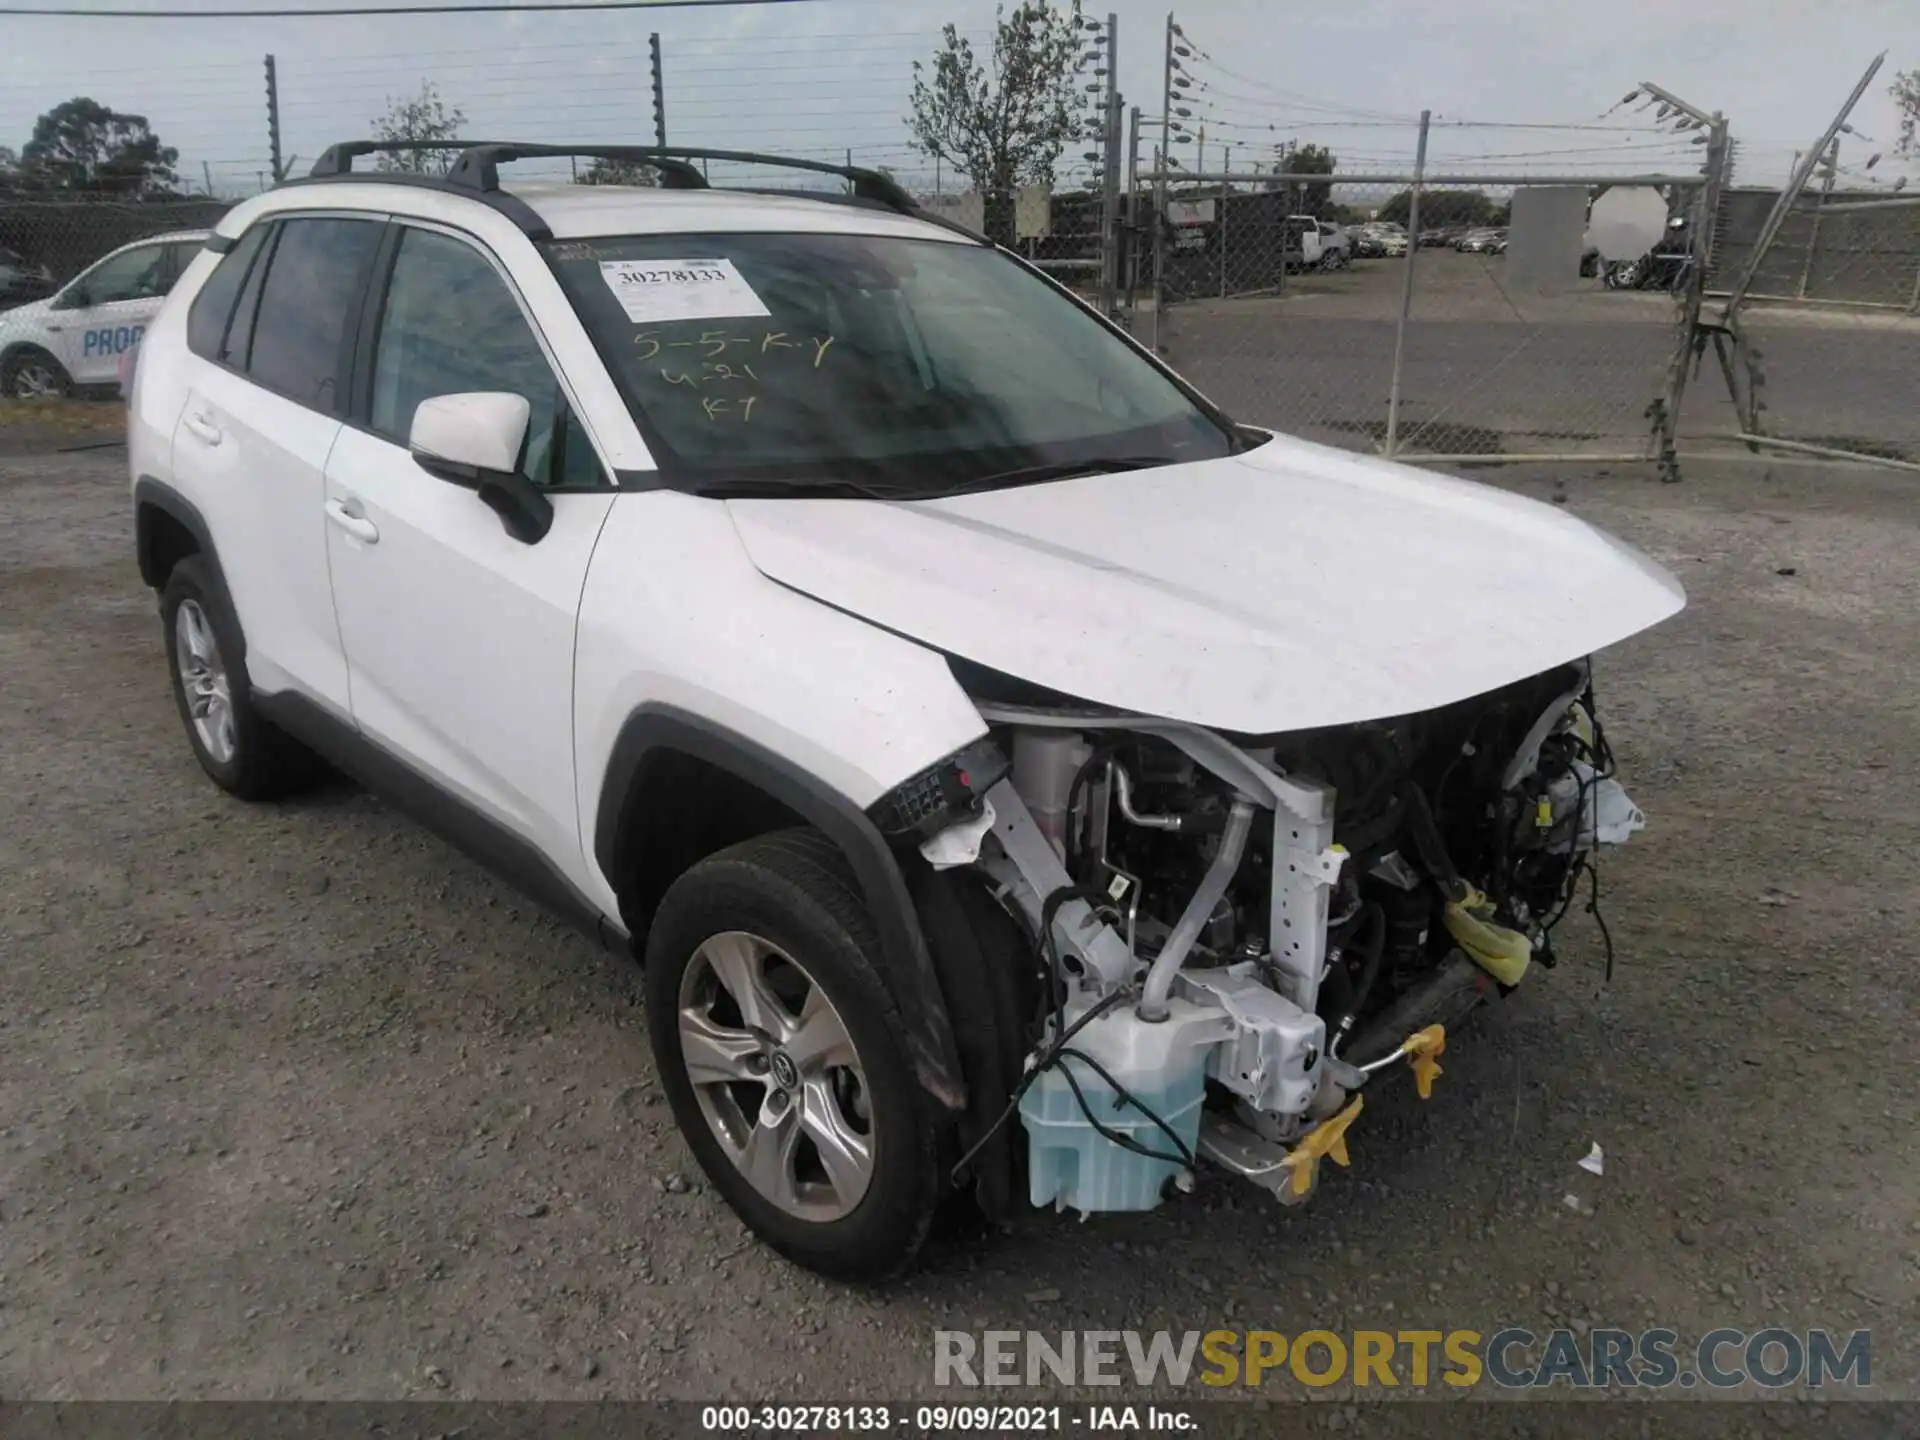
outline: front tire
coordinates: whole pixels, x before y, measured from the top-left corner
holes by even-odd
[[[938,1128],[900,1039],[906,1026],[885,984],[878,937],[842,857],[817,831],[794,830],[758,837],[701,860],[667,889],[650,927],[644,981],[650,1038],[661,1081],[684,1137],[709,1180],[748,1225],[775,1250],[800,1265],[836,1279],[876,1282],[906,1270],[921,1248],[943,1195]]]
[[[161,592],[161,608],[173,694],[191,746],[203,770],[221,789],[247,800],[277,799],[309,787],[327,772],[317,757],[257,713],[253,702],[238,625],[204,561],[194,555],[176,562]]]
[[[12,399],[25,400],[63,398],[73,393],[72,377],[54,356],[39,347],[25,346],[10,353],[0,367],[0,393]]]

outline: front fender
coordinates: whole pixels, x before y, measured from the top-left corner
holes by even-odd
[[[950,1018],[924,934],[898,860],[870,819],[845,796],[812,774],[751,740],[667,704],[636,709],[621,727],[610,755],[594,820],[592,849],[603,875],[623,875],[632,862],[623,852],[636,826],[646,822],[634,809],[643,799],[642,777],[649,760],[665,753],[689,756],[730,774],[765,793],[825,835],[848,859],[878,932],[885,961],[884,977],[904,1018],[909,1056],[923,1089],[950,1111],[964,1110],[968,1101]]]

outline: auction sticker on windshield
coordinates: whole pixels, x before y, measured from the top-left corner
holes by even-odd
[[[638,323],[697,319],[770,316],[769,310],[729,259],[672,259],[668,260],[601,261],[600,272],[630,321]]]

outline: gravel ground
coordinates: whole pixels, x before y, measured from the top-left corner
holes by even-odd
[[[1291,1211],[1224,1177],[1150,1216],[1024,1221],[990,1245],[941,1243],[919,1276],[878,1295],[825,1284],[757,1247],[697,1175],[653,1080],[632,966],[601,954],[374,799],[344,786],[289,806],[248,808],[217,793],[195,767],[169,699],[153,602],[134,574],[121,453],[0,457],[0,748],[7,776],[0,820],[0,1396],[47,1398],[728,1398],[828,1401],[929,1395],[935,1328],[1532,1327],[1872,1327],[1878,1393],[1912,1395],[1920,1294],[1920,1151],[1914,1129],[1913,935],[1920,926],[1920,785],[1903,759],[1920,749],[1917,509],[1910,477],[1835,468],[1694,465],[1680,487],[1634,473],[1490,474],[1619,530],[1679,571],[1693,598],[1687,613],[1603,659],[1600,698],[1629,785],[1652,824],[1605,868],[1601,899],[1618,958],[1610,985],[1592,923],[1570,917],[1564,961],[1453,1040],[1434,1099],[1422,1106],[1403,1076],[1382,1084],[1314,1204]],[[1599,1141],[1604,1178],[1575,1166]]]

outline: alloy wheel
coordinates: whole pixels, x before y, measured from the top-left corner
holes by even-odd
[[[175,645],[180,677],[192,723],[202,746],[217,765],[230,764],[238,748],[229,678],[208,614],[199,601],[189,598],[181,601],[175,615]]]
[[[729,1160],[762,1196],[790,1215],[816,1223],[838,1220],[857,1208],[873,1179],[876,1137],[863,1065],[844,1022],[818,982],[797,961],[765,939],[741,930],[712,935],[698,947],[681,978],[677,1021],[681,1056],[702,1114]]]
[[[43,361],[28,360],[15,367],[12,387],[15,398],[25,400],[56,398],[63,392],[60,378],[49,364]]]

